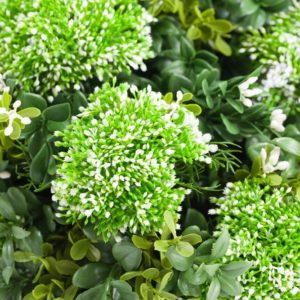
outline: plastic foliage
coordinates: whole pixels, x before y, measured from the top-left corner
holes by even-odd
[[[20,100],[17,100],[12,103],[12,96],[10,91],[10,87],[5,85],[1,75],[0,76],[0,92],[3,92],[0,96],[0,159],[4,158],[3,157],[3,152],[6,151],[14,146],[14,141],[20,138],[22,130],[24,129],[26,125],[30,124],[32,121],[31,119],[40,116],[40,110],[35,107],[28,107],[24,109],[20,109],[22,104]]]
[[[263,26],[268,21],[269,17],[278,12],[284,11],[290,6],[293,1],[289,0],[228,0],[226,1],[216,1],[215,6],[219,9],[218,14],[219,12],[221,16],[225,17],[234,23],[239,25],[245,28],[259,28]]]
[[[236,173],[238,178],[245,177],[245,179],[234,183],[228,183],[224,191],[224,196],[219,198],[213,198],[212,201],[217,204],[217,208],[209,212],[218,215],[218,229],[228,228],[231,238],[230,257],[225,260],[230,261],[232,257],[253,261],[254,266],[246,275],[242,276],[241,281],[245,288],[242,295],[242,299],[296,299],[300,296],[299,283],[300,274],[299,255],[300,245],[299,241],[300,185],[299,179],[287,181],[273,171],[285,169],[287,165],[285,161],[278,162],[279,149],[270,151],[262,151],[261,157],[254,161],[250,176],[243,169]]]
[[[16,251],[29,252],[38,255],[42,255],[42,249],[43,235],[55,230],[56,225],[53,220],[54,216],[51,209],[48,205],[43,205],[32,192],[15,187],[10,187],[4,192],[0,193],[0,228],[1,226],[0,243],[1,254],[0,261],[0,267],[1,271],[0,278],[0,286],[1,284],[0,295],[0,299],[21,299],[22,291],[31,286],[31,281],[36,271],[36,267],[33,264],[25,265],[19,262],[14,253]]]
[[[115,261],[111,253],[112,249],[110,243],[106,244],[92,237],[89,238],[76,226],[67,231],[59,230],[49,236],[42,247],[43,251],[42,255],[38,255],[28,252],[23,252],[19,251],[15,253],[16,258],[21,262],[30,262],[38,267],[33,282],[33,287],[31,292],[25,295],[24,300],[43,299],[64,299],[68,300],[81,299],[99,299],[102,295],[117,294],[120,289],[120,295],[134,296],[130,299],[136,299],[134,293],[127,293],[131,288],[127,283],[119,283],[118,279],[121,274],[121,268],[115,265]],[[98,286],[106,281],[106,287],[103,283],[103,290],[101,295]],[[115,279],[111,279],[112,273]]]
[[[163,212],[167,209],[176,214],[185,196],[190,190],[179,186],[180,182],[176,175],[175,163],[182,163],[190,166],[195,160],[208,165],[213,161],[209,153],[217,151],[217,146],[209,143],[211,138],[210,134],[203,134],[198,128],[199,122],[192,112],[179,103],[191,95],[177,94],[177,100],[168,104],[160,93],[153,92],[150,88],[138,91],[136,87],[125,84],[115,87],[105,84],[102,89],[96,89],[90,98],[90,104],[77,117],[73,117],[71,124],[63,131],[55,134],[63,139],[55,144],[66,149],[59,153],[58,159],[60,163],[57,168],[57,178],[52,183],[53,200],[58,206],[58,216],[65,217],[69,223],[81,221],[93,223],[99,234],[106,238],[120,231],[148,233],[155,230],[159,230],[163,221]]]
[[[48,0],[42,1],[28,0],[24,1],[14,0],[10,1],[2,1],[0,11],[0,58],[1,62],[0,73],[11,72],[23,86],[24,90],[48,95],[48,101],[52,100],[52,93],[55,95],[64,89],[82,89],[81,84],[88,79],[95,77],[101,80],[105,77],[121,71],[130,71],[130,67],[136,69],[140,67],[144,69],[143,59],[147,59],[152,55],[150,50],[151,42],[149,23],[154,19],[134,0],[103,1],[89,0],[84,1],[78,0]]]
[[[295,25],[300,21],[300,7],[296,6],[291,8],[285,13],[278,14],[274,15],[268,25],[264,28],[256,30],[252,30],[244,36],[242,45],[240,52],[244,53],[252,59],[255,66],[259,64],[263,66],[263,77],[261,81],[261,85],[265,93],[261,98],[272,106],[280,105],[291,109],[298,105],[300,93],[299,86],[299,76],[300,72],[299,63],[299,49],[300,35]]]
[[[53,155],[57,154],[59,150],[54,144],[57,139],[54,135],[55,131],[64,129],[70,122],[72,115],[79,114],[79,107],[83,107],[87,105],[87,100],[81,91],[76,91],[70,94],[62,93],[56,97],[51,104],[47,102],[45,98],[37,94],[22,92],[21,91],[19,97],[22,103],[22,108],[35,107],[41,111],[41,115],[33,120],[32,123],[23,130],[21,138],[26,146],[20,146],[27,163],[18,165],[18,175],[25,178],[28,182],[28,187],[33,187],[36,191],[40,191],[49,188],[51,180],[54,178],[56,171],[56,163]]]
[[[226,254],[229,243],[229,237],[226,229],[218,239],[211,238],[208,233],[206,225],[201,229],[198,225],[200,220],[205,220],[201,214],[194,210],[189,210],[187,214],[188,218],[188,223],[192,225],[186,227],[182,234],[178,236],[176,230],[177,226],[176,221],[170,212],[164,213],[165,225],[161,234],[157,234],[146,236],[141,236],[133,235],[131,243],[127,241],[122,241],[114,245],[113,250],[113,255],[126,272],[121,276],[121,280],[125,280],[134,284],[135,290],[139,295],[139,299],[161,299],[196,298],[211,300],[219,299],[223,297],[236,296],[240,294],[241,288],[236,278],[249,269],[252,263],[239,261],[223,264],[221,258]],[[139,251],[140,257],[135,264],[131,263],[130,256],[133,257],[134,249]],[[195,220],[190,220],[190,215]],[[128,252],[131,247],[133,252]]]
[[[164,93],[171,92],[176,93],[179,87],[184,93],[192,93],[194,97],[190,103],[198,104],[202,109],[202,113],[199,117],[201,129],[206,132],[210,132],[215,138],[227,141],[239,141],[244,138],[253,136],[253,134],[264,131],[269,127],[271,115],[271,111],[266,107],[265,103],[257,101],[260,96],[261,91],[258,87],[257,80],[257,76],[261,73],[259,69],[247,76],[240,76],[231,78],[224,80],[221,77],[221,72],[218,59],[215,55],[205,50],[197,51],[190,40],[185,37],[174,18],[169,17],[162,19],[153,26],[153,43],[157,58],[151,65],[152,71],[154,75],[149,78],[152,80],[154,88]],[[145,81],[138,79],[133,82],[143,85]]]
[[[199,7],[199,1],[195,0],[151,0],[149,11],[155,16],[162,14],[177,14],[182,27],[187,31],[187,36],[189,39],[199,41],[204,44],[209,44],[214,49],[227,56],[231,55],[232,51],[229,45],[224,38],[228,38],[230,37],[229,33],[233,30],[232,24],[228,21],[224,19],[215,19],[215,11],[212,7],[201,11]]]

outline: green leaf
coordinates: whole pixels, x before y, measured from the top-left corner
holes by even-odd
[[[32,292],[33,296],[37,299],[42,299],[47,296],[47,295],[49,291],[49,287],[47,285],[43,284],[40,284],[38,285],[34,288]]]
[[[84,258],[86,256],[90,246],[90,241],[87,239],[82,239],[73,244],[70,250],[70,255],[73,260],[80,260]]]
[[[112,251],[114,257],[121,265],[124,269],[124,270],[128,272],[129,271],[134,270],[138,268],[141,262],[142,258],[142,251],[134,246],[131,242],[123,241],[119,242],[121,243],[117,243],[113,246]]]
[[[179,242],[178,242],[176,246],[176,250],[181,256],[188,257],[192,256],[194,253],[194,249],[192,245],[187,242],[181,241]]]
[[[230,98],[231,97],[227,97],[226,100],[235,110],[241,114],[244,112],[244,107],[243,103],[239,100]]]
[[[227,33],[231,31],[232,31],[233,27],[231,23],[228,21],[224,19],[219,19],[211,21],[206,25],[215,31],[219,32],[220,33]]]
[[[236,277],[241,275],[245,273],[252,265],[252,263],[250,262],[243,261],[239,261],[237,262],[232,262],[222,266],[221,269],[224,273],[228,276]]]
[[[184,235],[183,235],[181,239],[182,241],[187,242],[192,245],[195,245],[201,242],[202,241],[202,237],[198,234],[192,233]]]
[[[165,288],[170,280],[171,280],[173,276],[173,272],[171,271],[168,272],[163,276],[159,285],[159,289],[160,291],[164,289],[165,289]]]
[[[70,286],[65,290],[64,295],[64,300],[74,300],[77,294],[78,288],[73,285]]]
[[[166,252],[168,249],[170,245],[170,241],[166,240],[158,240],[154,242],[154,249],[157,251],[162,252]]]
[[[38,117],[41,113],[41,112],[38,108],[32,107],[28,107],[30,108],[21,109],[23,110],[18,111],[18,114],[22,116],[23,117],[33,118]]]
[[[55,265],[58,272],[63,275],[72,275],[76,272],[79,267],[77,264],[70,260],[58,260]]]
[[[214,104],[212,98],[211,98],[209,89],[207,79],[205,79],[207,78],[203,79],[201,86],[202,85],[203,92],[206,97],[206,101],[208,108],[212,109],[214,106]]]
[[[107,288],[106,284],[101,284],[97,286],[92,288],[82,293],[77,296],[76,300],[90,300],[94,299],[101,300],[106,300],[107,298]]]
[[[23,263],[32,261],[36,258],[38,257],[33,253],[31,252],[16,251],[15,253],[14,251],[14,260],[17,262]]]
[[[16,214],[20,216],[24,216],[28,215],[28,210],[26,200],[24,195],[21,190],[15,187],[11,187],[7,190],[7,194],[9,198],[11,204]]]
[[[215,277],[214,277],[211,282],[206,298],[206,300],[217,300],[220,294],[221,290],[221,286],[219,280]]]
[[[217,50],[221,52],[222,54],[226,56],[230,56],[232,54],[232,50],[229,44],[224,40],[220,34],[218,34],[216,38],[215,43]]]
[[[133,235],[132,237],[132,241],[135,246],[140,249],[146,250],[151,249],[151,248],[153,245],[153,243],[149,241],[142,237],[136,236],[138,235]]]
[[[230,121],[225,115],[221,114],[221,118],[225,126],[229,133],[234,134],[232,135],[236,135],[240,133],[240,129],[238,125]]]
[[[42,182],[47,172],[48,164],[50,157],[50,152],[47,144],[44,144],[37,154],[33,159],[30,165],[30,176],[34,183],[37,184],[43,183]]]
[[[192,91],[193,89],[193,85],[190,79],[186,77],[183,75],[178,74],[174,74],[170,76],[169,83],[169,87],[168,85],[169,90],[173,92],[177,92],[178,90],[185,89],[188,91]]]
[[[13,221],[14,220],[16,220],[16,216],[13,208],[9,200],[8,196],[3,193],[1,193],[0,196],[0,213],[5,219]]]
[[[6,266],[13,266],[14,262],[14,250],[13,243],[11,238],[10,238],[6,240],[5,241],[2,246],[2,257],[3,265]]]
[[[292,138],[288,137],[279,137],[281,138],[277,138],[273,139],[273,143],[280,147],[281,149],[298,157],[300,157],[300,142]]]
[[[111,270],[111,266],[103,263],[91,263],[83,266],[78,269],[73,276],[72,283],[73,281],[73,285],[78,287],[87,289],[95,286],[100,283],[104,282],[107,278]]]
[[[240,12],[241,16],[249,15],[253,13],[257,10],[259,9],[259,4],[257,3],[253,0],[243,0],[241,3],[240,8]]]
[[[111,286],[116,289],[119,295],[118,295],[117,294],[115,298],[120,300],[138,300],[139,298],[137,293],[132,292],[132,288],[127,282],[120,280],[115,280],[111,282]]]
[[[234,277],[227,276],[224,274],[220,275],[222,276],[218,276],[219,281],[221,285],[221,290],[230,296],[237,296],[241,294],[242,290],[241,286],[240,285]]]
[[[176,234],[176,223],[175,223],[173,215],[172,216],[171,212],[167,211],[164,214],[164,220],[166,225],[169,229],[174,237],[174,239],[177,235]]]
[[[216,273],[219,269],[221,265],[222,264],[213,264],[209,265],[205,265],[204,268],[205,272],[211,277],[215,276]]]
[[[42,97],[36,94],[30,93],[22,93],[19,97],[22,103],[22,109],[34,107],[42,111],[47,108],[47,101]]]
[[[156,268],[149,268],[142,272],[142,276],[146,279],[151,280],[156,278],[159,277],[159,273],[160,274],[158,269]]]
[[[182,57],[183,57],[188,60],[190,60],[195,54],[195,50],[193,46],[193,43],[189,40],[183,37],[182,36],[180,46],[180,50]]]
[[[172,266],[177,270],[181,271],[185,271],[192,266],[194,257],[194,255],[188,256],[190,257],[185,257],[181,255],[176,251],[176,247],[175,246],[171,246],[168,250],[166,254],[166,256]]]
[[[21,128],[19,124],[15,121],[13,121],[12,125],[13,129],[12,133],[8,136],[13,140],[17,140],[20,137],[21,133]]]
[[[219,237],[213,245],[212,247],[212,251],[211,256],[216,259],[219,258],[223,257],[226,253],[229,246],[230,240],[229,234],[227,229],[224,229]]]
[[[29,236],[30,234],[30,232],[23,229],[23,228],[16,226],[12,226],[12,230],[13,236],[17,239],[23,239]]]
[[[130,271],[132,272],[127,272],[122,275],[121,275],[120,279],[123,280],[127,281],[132,279],[133,278],[137,277],[142,275],[142,271]]]
[[[202,111],[201,107],[197,104],[188,104],[184,105],[185,108],[192,112],[195,116],[199,116],[200,115]]]
[[[185,217],[184,226],[185,228],[189,226],[194,225],[198,226],[201,230],[208,230],[208,225],[206,220],[202,213],[192,208],[189,208],[187,212]]]
[[[13,267],[9,266],[5,267],[2,271],[2,276],[4,280],[4,281],[8,286],[11,277],[13,273],[13,269],[14,271]]]
[[[187,37],[191,40],[196,40],[201,38],[202,34],[200,29],[194,25],[191,25],[188,29],[187,33]]]
[[[275,186],[279,186],[282,182],[282,177],[277,174],[269,174],[266,179],[266,181],[270,184],[268,185]]]
[[[71,113],[71,109],[69,103],[61,103],[63,104],[59,104],[51,106],[45,109],[42,114],[45,119],[48,120],[59,122],[63,122],[70,118]]]
[[[101,253],[99,249],[97,248],[92,244],[90,244],[86,257],[87,257],[89,261],[93,262],[97,262],[100,261],[101,257]]]

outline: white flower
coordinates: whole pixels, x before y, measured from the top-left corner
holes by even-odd
[[[241,99],[244,105],[248,107],[252,106],[252,100],[249,98],[257,96],[262,93],[262,90],[259,88],[251,88],[250,90],[250,85],[254,84],[257,81],[258,77],[251,77],[246,80],[246,81],[242,83],[238,86],[241,94]]]
[[[270,128],[278,132],[283,132],[285,129],[284,125],[283,127],[283,122],[285,121],[287,117],[283,112],[281,109],[276,109],[272,112],[271,117],[271,119]]]
[[[0,179],[7,179],[11,177],[11,174],[7,171],[3,171],[1,172],[0,173]]]
[[[288,161],[284,161],[278,162],[279,160],[280,153],[280,149],[279,147],[275,147],[269,154],[269,156],[268,156],[266,151],[264,148],[261,150],[262,168],[264,173],[271,173],[277,170],[281,170],[281,171],[286,169],[289,167],[289,163]]]
[[[4,131],[4,135],[7,136],[11,135],[11,134],[13,131],[13,127],[10,125],[7,127],[6,128]]]

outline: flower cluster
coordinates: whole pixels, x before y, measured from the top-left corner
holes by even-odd
[[[17,111],[21,104],[20,100],[14,101],[12,110],[10,106],[11,105],[12,97],[9,93],[9,87],[6,86],[1,75],[0,76],[0,92],[4,92],[0,96],[0,136],[5,136],[1,138],[2,147],[3,145],[5,149],[7,142],[6,136],[13,140],[18,139],[21,133],[21,129],[22,129],[27,125],[31,123],[31,119],[40,115],[39,109],[33,107],[24,109]]]
[[[238,258],[242,258],[254,262],[254,266],[252,270],[242,277],[242,281],[244,285],[244,291],[242,295],[239,299],[270,299],[279,299],[283,300],[298,299],[300,292],[299,285],[300,287],[300,244],[299,240],[300,224],[300,203],[294,195],[290,187],[272,187],[264,183],[264,179],[258,178],[252,178],[241,182],[229,183],[224,191],[224,196],[218,199],[211,199],[219,206],[210,213],[219,215],[218,229],[227,227],[232,238],[230,250],[227,259]]]
[[[253,87],[250,88],[251,84],[252,85],[257,81],[258,77],[251,77],[249,78],[238,86],[241,94],[241,99],[244,105],[248,107],[251,107],[253,103],[251,99],[253,97],[255,97],[261,94],[262,92],[261,88]]]
[[[1,2],[0,13],[0,57],[1,61],[0,72],[11,72],[21,82],[22,80],[25,89],[42,93],[52,92],[54,95],[67,88],[81,89],[80,83],[95,76],[102,80],[105,76],[122,71],[129,71],[131,67],[135,69],[139,68],[146,69],[143,60],[152,56],[150,49],[151,41],[149,23],[154,19],[134,0],[47,0],[29,0],[23,1],[14,0]],[[50,95],[49,102],[53,99]]]
[[[281,13],[273,16],[268,27],[255,30],[246,35],[243,46],[239,51],[248,53],[251,59],[263,66],[264,77],[261,82],[263,90],[267,92],[272,100],[276,99],[275,104],[294,103],[299,101],[299,91],[296,90],[299,85],[299,81],[300,69],[299,64],[300,46],[300,33],[299,29],[300,19],[300,7],[293,7],[286,13]]]
[[[175,214],[180,210],[180,205],[189,190],[179,187],[174,164],[181,163],[192,164],[194,160],[211,163],[209,152],[217,151],[217,146],[209,143],[211,136],[200,132],[198,128],[199,122],[192,112],[180,105],[179,101],[168,104],[159,93],[154,92],[150,89],[138,91],[136,87],[125,84],[115,87],[105,84],[102,89],[97,89],[90,98],[91,103],[76,117],[72,121],[65,131],[55,133],[63,139],[56,144],[67,149],[58,155],[61,162],[57,170],[58,177],[52,184],[53,199],[58,205],[58,216],[65,216],[68,222],[73,223],[83,219],[87,223],[93,223],[97,232],[106,238],[120,231],[147,233],[161,229],[164,211],[168,210]],[[178,93],[179,99],[182,95]]]
[[[287,169],[289,166],[289,162],[287,161],[279,161],[280,153],[280,147],[276,147],[269,152],[271,153],[267,153],[266,149],[262,148],[260,153],[262,165],[262,169],[264,174],[272,173],[278,170],[282,171]]]

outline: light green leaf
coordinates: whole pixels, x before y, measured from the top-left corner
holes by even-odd
[[[166,225],[169,229],[174,237],[178,236],[176,234],[176,223],[174,221],[173,214],[172,216],[171,212],[167,211],[164,214],[164,220]]]
[[[227,229],[224,229],[219,237],[212,247],[212,251],[211,256],[216,259],[219,258],[223,257],[226,253],[229,246],[230,240],[229,234]]]
[[[73,244],[70,251],[70,255],[73,260],[80,260],[84,258],[87,254],[90,246],[90,241],[87,239],[82,239]]]
[[[219,280],[215,277],[214,277],[211,282],[206,298],[206,300],[217,300],[220,294],[221,290],[221,286]]]
[[[189,257],[193,255],[194,253],[194,249],[192,245],[187,242],[181,241],[177,243],[176,247],[176,251],[181,255],[185,257]]]

